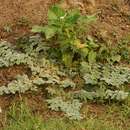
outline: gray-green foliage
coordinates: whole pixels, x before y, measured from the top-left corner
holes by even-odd
[[[83,76],[83,78],[85,82],[85,89],[87,90],[82,91],[78,91],[80,92],[76,94],[76,98],[77,97],[83,100],[88,99],[90,100],[95,99],[107,99],[121,101],[127,98],[129,93],[126,90],[126,92],[123,90],[127,88],[127,84],[130,83],[130,70],[128,67],[116,66],[111,65],[95,64],[89,64],[85,62],[84,61],[81,65],[81,72]]]
[[[96,91],[90,92],[83,90],[81,90],[74,93],[74,98],[79,99],[82,101],[92,100],[91,101],[98,99],[109,100],[116,101],[120,101],[118,102],[126,100],[128,98],[129,94],[129,93],[122,90],[117,90],[113,91],[115,90],[108,90],[110,89],[103,91],[102,95],[99,91]]]
[[[80,113],[81,104],[78,99],[82,101],[100,99],[107,100],[122,101],[128,97],[128,92],[122,91],[122,87],[124,88],[125,83],[129,83],[130,75],[130,69],[126,67],[119,67],[107,65],[99,64],[89,64],[85,62],[82,62],[81,69],[81,73],[85,81],[85,86],[91,85],[92,91],[87,91],[83,88],[77,92],[72,92],[72,89],[75,90],[77,86],[77,84],[73,82],[72,78],[76,77],[77,72],[75,72],[73,76],[70,74],[73,74],[73,71],[61,71],[58,66],[49,60],[48,60],[46,56],[44,57],[45,53],[47,53],[47,47],[39,45],[39,41],[43,45],[41,40],[36,37],[29,37],[29,44],[28,41],[26,46],[22,43],[20,48],[22,48],[24,53],[22,53],[14,49],[10,44],[6,42],[2,42],[0,45],[0,67],[7,67],[15,65],[24,64],[29,68],[31,72],[30,76],[25,75],[17,76],[15,79],[5,86],[0,86],[0,95],[7,94],[24,93],[27,91],[31,90],[35,91],[42,87],[46,89],[51,99],[47,100],[49,107],[53,110],[57,111],[61,111],[65,113],[65,115],[71,119],[78,119],[76,120],[82,119],[82,115]],[[66,88],[72,88],[70,93],[71,101],[67,99],[69,99],[65,93]],[[59,98],[59,96],[63,96],[63,98]]]
[[[103,81],[104,82],[108,84],[109,85],[111,85],[118,88],[122,85],[126,84],[124,83],[129,83],[130,77],[130,69],[126,67],[109,65],[97,64],[95,64],[91,65],[85,62],[84,61],[81,65],[81,72],[83,75],[84,81],[85,79],[85,84],[91,84],[93,85],[98,84],[98,83]]]
[[[9,64],[5,66],[11,66],[18,63],[23,63],[30,68],[32,75],[33,76],[29,79],[27,75],[20,76],[16,77],[16,79],[11,82],[6,86],[4,86],[0,87],[0,93],[1,95],[6,94],[11,94],[9,93],[15,94],[16,92],[23,93],[29,90],[35,89],[40,85],[50,84],[53,85],[58,85],[63,88],[70,87],[75,87],[75,85],[70,79],[66,79],[66,78],[63,80],[60,79],[60,74],[63,72],[59,71],[58,67],[45,58],[34,57],[30,57],[33,55],[26,55],[26,53],[20,53],[14,50],[9,43],[7,45],[6,42],[4,42],[0,44],[1,46],[1,59],[4,59],[4,63],[5,62]],[[10,53],[11,53],[13,57],[8,57]],[[29,53],[32,54],[33,52],[33,51]],[[21,58],[20,56],[25,56]],[[3,64],[0,66],[3,67]],[[37,53],[39,53],[38,51]],[[65,74],[64,75],[65,77]]]
[[[76,84],[72,81],[70,79],[66,79],[62,81],[60,86],[63,88],[67,88],[70,87],[75,88],[76,86]]]
[[[15,94],[16,92],[21,93],[23,93],[29,90],[36,90],[39,86],[40,85],[50,84],[54,85],[56,84],[60,85],[61,84],[60,77],[59,78],[57,74],[56,75],[57,70],[56,72],[57,69],[50,64],[49,63],[47,64],[48,61],[46,59],[42,59],[43,61],[41,65],[41,66],[37,64],[39,63],[33,62],[31,62],[27,63],[27,64],[30,69],[32,73],[32,76],[30,78],[26,75],[17,76],[16,79],[11,82],[6,86],[1,86],[0,89],[0,95],[7,94]]]
[[[74,93],[74,98],[79,99],[82,101],[93,100],[94,100],[95,96],[95,92],[88,92],[84,90],[80,90]]]
[[[36,90],[36,86],[34,85],[33,84],[31,80],[29,79],[27,75],[18,75],[15,80],[14,80],[11,82],[6,86],[1,86],[0,89],[0,95],[7,94],[15,94],[16,92],[20,93],[24,93],[29,90]]]
[[[0,95],[7,94],[15,94],[16,92],[21,93],[23,93],[29,90],[35,90],[37,86],[44,82],[44,84],[51,83],[59,82],[58,81],[58,77],[56,76],[56,72],[55,68],[49,61],[44,58],[40,59],[41,61],[39,64],[38,60],[33,57],[29,56],[28,54],[19,52],[12,48],[11,44],[10,44],[6,42],[2,42],[1,44],[0,42],[0,67],[7,67],[15,65],[24,64],[30,68],[32,75],[33,76],[30,78],[29,79],[27,75],[20,75],[15,78],[16,79],[10,82],[10,83],[5,86],[1,86],[0,89]],[[42,81],[38,80],[41,78]],[[31,79],[32,77],[33,79]]]
[[[120,87],[120,86],[126,84],[124,83],[129,83],[130,77],[130,69],[125,67],[123,67],[117,66],[119,67],[115,66],[117,67],[112,66],[108,67],[110,66],[106,67],[108,66],[104,67],[103,68],[102,75],[103,75],[101,79],[101,80],[105,81],[108,85],[111,85],[117,87],[117,88]]]
[[[93,84],[91,85],[97,84],[99,79],[100,79],[101,74],[100,69],[100,65],[94,65],[96,64],[90,65],[86,62],[82,62],[81,65],[81,72],[83,75],[84,81],[85,79],[85,84]]]
[[[49,108],[52,110],[57,111],[61,111],[65,113],[65,116],[69,117],[69,119],[75,120],[79,120],[83,118],[81,114],[80,113],[80,109],[82,105],[83,104],[78,101],[79,100],[67,101],[62,101],[64,100],[60,97],[56,97],[58,98],[55,98],[47,100],[48,104],[49,104]]]
[[[30,59],[29,58],[26,54],[19,52],[18,52],[12,48],[11,44],[7,43],[9,42],[1,41],[0,44],[0,67],[7,67],[15,65],[23,64],[27,64],[25,63],[29,62]]]
[[[44,42],[42,38],[41,39],[40,35],[37,35],[33,36],[28,36],[22,37],[18,39],[17,40],[17,44],[18,42],[17,47],[17,48],[21,49],[27,54],[30,56],[36,57],[38,54],[40,57],[39,53],[40,55],[40,52],[44,52],[45,53],[49,48],[48,44],[45,43],[47,42]]]
[[[66,77],[66,75],[65,73],[60,71],[58,67],[45,58],[43,57],[39,57],[39,51],[37,51],[30,48],[31,52],[27,54],[28,53],[21,53],[17,51],[16,52],[9,43],[4,42],[0,44],[1,50],[0,55],[1,53],[1,59],[5,62],[9,64],[5,66],[11,66],[18,63],[20,64],[24,63],[30,70],[31,72],[31,76],[29,79],[27,75],[17,76],[16,79],[9,83],[8,85],[0,87],[0,95],[7,94],[15,94],[16,92],[23,93],[29,90],[32,90],[38,88],[39,86],[43,86],[48,85],[46,86],[53,85],[57,85],[62,88],[70,87],[74,88],[75,87],[75,83],[70,79],[65,78],[64,80],[60,78],[62,77]],[[38,44],[37,37],[36,37],[36,41],[34,39],[35,37],[30,37],[30,38],[33,42],[34,45],[34,41],[36,42],[36,46]],[[12,54],[8,59],[8,55],[11,53]],[[24,49],[27,51],[26,49],[30,49],[28,47]],[[3,64],[0,66],[3,67]],[[36,54],[35,56],[32,54]],[[11,57],[12,56],[14,57]]]
[[[111,91],[113,90],[107,90],[105,94],[105,99],[109,99],[114,100],[121,101],[125,100],[128,96],[129,94],[130,93],[119,90]]]

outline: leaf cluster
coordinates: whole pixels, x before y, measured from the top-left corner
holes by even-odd
[[[4,41],[3,41],[1,42],[0,43],[0,67],[7,67],[15,65],[25,64],[31,60],[28,56],[29,55],[27,55],[24,53],[19,52],[15,50],[10,46],[12,45]]]
[[[56,97],[58,98],[48,99],[47,102],[49,104],[49,108],[52,110],[56,111],[60,111],[64,112],[66,117],[69,117],[69,119],[74,120],[81,120],[82,119],[82,115],[80,113],[80,109],[82,105],[78,100],[68,101],[62,101],[64,100],[60,97]]]
[[[87,99],[91,100],[96,99],[102,99],[106,100],[106,99],[122,101],[122,100],[127,98],[129,94],[126,92],[125,91],[127,88],[127,84],[130,83],[130,69],[126,67],[109,65],[97,64],[89,64],[85,62],[82,62],[81,67],[81,73],[82,73],[85,85],[84,90],[79,91],[79,93],[75,96],[78,97],[84,100]]]

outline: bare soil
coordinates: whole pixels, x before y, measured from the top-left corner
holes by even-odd
[[[35,23],[35,24],[40,22],[44,22],[46,19],[48,7],[56,1],[57,0],[12,0],[14,1],[10,0],[0,0],[0,25],[1,27],[5,25],[6,24],[14,24],[19,19],[23,17],[27,18],[27,19],[33,23]]]

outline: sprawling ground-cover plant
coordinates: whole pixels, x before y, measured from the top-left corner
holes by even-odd
[[[1,41],[0,44],[0,67],[7,67],[15,65],[26,64],[30,61],[29,57],[24,53],[17,52],[11,45],[12,44],[7,43],[9,42]]]
[[[128,88],[127,86],[130,82],[130,69],[126,67],[109,65],[99,64],[89,64],[85,62],[82,62],[81,65],[81,73],[83,77],[85,85],[83,89],[79,91],[74,94],[76,98],[77,97],[80,98],[84,100],[88,99],[89,100],[99,99],[104,100],[115,100],[122,101],[126,99],[129,95],[129,93],[127,89]]]
[[[120,40],[118,43],[114,44],[110,42],[103,43],[100,45],[100,49],[99,49],[97,58],[100,62],[101,61],[107,62],[111,64],[116,63],[120,63],[118,62],[125,61],[127,63],[129,63],[130,58],[129,54],[130,56],[130,52],[129,39],[128,41],[125,37],[125,39]]]
[[[5,45],[4,43],[4,48],[0,51],[4,54],[8,53],[7,52],[6,47],[13,52],[15,51],[14,56],[18,54],[21,55],[25,54],[26,58],[31,60],[25,60],[24,64],[30,68],[31,74],[30,76],[26,75],[17,76],[16,79],[11,82],[6,86],[1,86],[0,89],[0,95],[7,94],[24,93],[29,90],[36,91],[43,88],[46,90],[48,99],[47,101],[51,109],[54,110],[53,106],[54,107],[59,108],[59,109],[55,111],[63,111],[68,118],[72,119],[76,119],[78,120],[82,118],[82,117],[79,112],[81,106],[80,102],[89,101],[87,100],[94,101],[117,101],[122,102],[127,99],[129,95],[127,85],[130,81],[130,69],[126,67],[120,66],[108,65],[110,64],[97,63],[81,62],[81,67],[76,69],[78,70],[77,71],[74,75],[75,76],[70,76],[68,75],[73,75],[73,71],[61,71],[58,66],[54,63],[49,60],[45,58],[44,59],[44,55],[48,52],[46,52],[46,49],[40,49],[40,51],[36,51],[38,46],[40,42],[36,43],[35,49],[34,47],[31,52],[26,51],[28,50],[31,45],[26,46],[26,48],[22,48],[23,53],[19,52],[15,50],[9,44]],[[78,86],[73,80],[73,78],[79,73],[80,75],[82,79],[83,77],[84,83],[83,81],[82,86]],[[69,110],[70,106],[76,105],[75,102],[75,100],[77,104],[80,104],[78,108],[76,109],[70,109]],[[33,45],[35,40],[37,41],[37,37],[30,37],[29,39]],[[9,63],[8,67],[9,66],[12,66],[12,62],[10,63],[11,59],[6,58],[5,61]],[[65,105],[60,106],[57,102],[63,102],[61,103]],[[23,63],[22,59],[19,64],[23,64]],[[13,61],[13,64],[15,64],[15,61]],[[70,70],[72,68],[66,68]],[[38,55],[43,55],[43,56],[38,57],[40,56]],[[42,52],[42,51],[46,53],[40,53]],[[67,107],[69,109],[64,109]],[[43,45],[41,48],[44,48]],[[81,71],[79,72],[78,71],[79,69]]]

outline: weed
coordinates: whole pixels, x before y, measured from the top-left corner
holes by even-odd
[[[8,112],[9,121],[7,122],[8,124],[6,128],[3,130],[43,130],[43,128],[42,119],[40,117],[36,116],[33,115],[30,110],[25,103],[22,103],[18,104],[14,104],[10,109],[9,114]]]
[[[60,8],[59,6],[55,5],[48,11],[48,25],[44,26],[34,26],[32,30],[32,32],[38,33],[36,32],[44,33],[47,40],[48,40],[53,43],[53,47],[55,43],[56,44],[55,46],[60,50],[60,54],[58,54],[66,66],[67,65],[71,65],[74,59],[77,60],[78,60],[77,58],[75,59],[76,55],[82,59],[86,59],[87,55],[88,57],[90,62],[92,62],[94,61],[96,57],[96,53],[93,50],[93,48],[97,48],[98,47],[90,37],[89,37],[87,41],[83,34],[85,34],[86,30],[85,28],[93,21],[95,20],[95,16],[82,16],[78,10],[72,10],[66,11]]]

